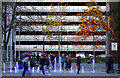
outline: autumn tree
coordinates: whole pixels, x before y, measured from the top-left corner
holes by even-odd
[[[17,7],[16,3],[9,3],[5,2],[7,3],[3,3],[2,8],[2,31],[3,45],[3,61],[5,61],[5,51],[7,50],[7,46],[10,38],[11,32],[12,29],[16,27],[19,23],[17,19],[16,18],[15,13],[16,15],[16,7]]]
[[[51,11],[48,11],[47,14],[46,18],[44,22],[46,23],[44,23],[46,26],[46,28],[44,28],[43,33],[45,33],[46,37],[51,41],[55,39],[56,40],[58,40],[58,50],[59,50],[58,54],[60,58],[60,36],[62,33],[62,32],[66,30],[64,25],[63,24],[64,20],[65,20],[67,19],[63,16],[67,15],[67,12],[65,12],[66,10],[67,5],[68,7],[68,3],[60,2],[59,2],[57,6],[58,7],[54,6],[53,2],[51,5]],[[53,43],[52,46],[54,45]],[[60,11],[57,11],[58,10]],[[62,41],[62,38],[61,39]]]
[[[95,57],[95,36],[94,38],[95,33],[99,32],[98,33],[104,32],[108,33],[109,31],[112,35],[113,31],[112,28],[108,27],[108,23],[107,22],[111,19],[106,16],[104,16],[100,6],[96,4],[98,3],[95,2],[90,2],[85,4],[88,6],[88,9],[83,9],[84,11],[84,13],[81,13],[77,14],[77,15],[79,19],[79,21],[83,22],[80,24],[79,25],[78,29],[80,30],[75,33],[78,35],[80,35],[78,34],[83,35],[81,36],[85,39],[91,35],[93,35],[93,49],[94,59]]]

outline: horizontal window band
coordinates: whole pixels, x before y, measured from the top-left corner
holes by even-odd
[[[58,51],[52,51],[50,50],[50,51],[43,51],[48,54],[50,53],[55,53],[56,55],[58,55]],[[105,51],[95,51],[95,53],[97,55],[99,54],[99,55],[105,53]],[[80,53],[80,52],[86,52],[87,53],[93,54],[93,51],[77,51],[77,53]],[[71,53],[71,54],[76,54],[76,51],[73,51],[71,50],[71,51],[68,51],[68,53]],[[67,51],[60,51],[60,53],[62,54],[62,53],[67,53]],[[27,51],[20,51],[21,53],[27,52]],[[37,51],[37,52],[41,52],[42,53],[42,51]],[[16,51],[17,53],[19,53],[19,51]],[[31,52],[36,52],[36,51],[31,51]],[[28,52],[30,52],[28,51]]]
[[[17,31],[16,34],[17,35],[43,35],[45,34],[41,32],[43,31],[37,31],[39,32],[34,31],[30,31],[26,32],[28,31],[22,32]],[[60,35],[76,35],[75,32],[68,31],[70,32],[66,33],[68,32],[60,32]],[[95,32],[94,35],[106,35],[106,32]],[[54,35],[58,35],[58,32],[49,32],[49,34],[55,33],[54,34]],[[93,35],[93,32],[90,32],[90,35]],[[81,34],[83,33],[79,34],[79,35],[83,35]],[[47,36],[47,33],[46,34]]]
[[[21,22],[21,25],[51,25],[49,23],[45,22]],[[71,24],[75,25],[73,24],[77,25],[83,23],[81,22],[57,22],[59,23],[54,23],[52,24],[63,25],[73,25]]]
[[[59,2],[17,2],[17,5],[22,6],[51,6],[49,5],[53,4],[53,6],[58,6],[58,3],[61,3]],[[64,6],[68,3],[68,6],[86,6],[86,3],[89,3],[87,2],[64,2],[62,6]],[[96,3],[100,6],[105,6],[106,4],[106,2],[98,2]]]
[[[61,12],[63,13],[59,12],[48,12],[50,13],[44,12],[16,12],[16,15],[23,15],[27,16],[34,15],[40,15],[38,16],[43,15],[59,15],[68,16],[75,15],[81,13],[86,13],[84,12]],[[107,12],[103,12],[103,15],[107,14],[105,13]]]
[[[58,41],[43,41],[45,42],[41,41],[16,41],[16,45],[43,45],[44,42],[44,45],[58,45]],[[71,44],[69,41],[60,41],[60,45],[72,45],[72,44],[76,45],[74,44],[78,45],[76,44],[83,45],[93,45],[93,42],[79,42],[81,41],[77,42],[73,42],[73,40]],[[106,42],[104,41],[102,42],[94,42],[95,45],[106,45]]]
[[[83,23],[81,22],[61,22],[51,23],[51,24],[48,22],[21,22],[20,25],[26,25],[24,26],[29,25],[60,25],[58,26],[65,25],[78,25]]]

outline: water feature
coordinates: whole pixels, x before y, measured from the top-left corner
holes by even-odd
[[[28,61],[28,68],[29,72],[31,69],[30,65],[30,61]]]
[[[15,65],[14,70],[14,72],[17,73],[17,67]]]
[[[38,65],[37,72],[38,73],[40,73],[40,67]]]
[[[73,69],[71,65],[71,73],[73,73]]]
[[[16,63],[16,71],[20,70],[19,69],[19,65],[17,61]]]
[[[55,61],[54,64],[54,72],[56,72],[56,58],[53,60]]]
[[[10,60],[10,72],[12,72],[12,62]]]
[[[35,71],[33,66],[32,71],[33,74]]]
[[[61,57],[59,57],[59,68],[60,72],[59,70],[60,74],[62,72],[61,61]]]
[[[5,70],[5,61],[3,64],[3,73],[7,72]]]
[[[78,70],[76,65],[76,67],[76,73]]]
[[[51,66],[50,56],[49,58],[49,63],[50,61],[49,68],[49,69],[53,69],[51,68],[52,64]]]
[[[95,73],[95,62],[96,61],[92,60],[92,73]]]
[[[84,66],[82,66],[82,70],[81,73],[84,73]]]

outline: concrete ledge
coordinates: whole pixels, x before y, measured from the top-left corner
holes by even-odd
[[[28,76],[24,77],[18,76],[4,76],[1,78],[119,78],[119,76]]]

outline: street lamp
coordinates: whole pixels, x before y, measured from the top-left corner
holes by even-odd
[[[71,30],[67,29],[66,28],[67,34],[67,43],[68,41],[68,32]],[[67,45],[67,55],[68,53],[68,43]]]

